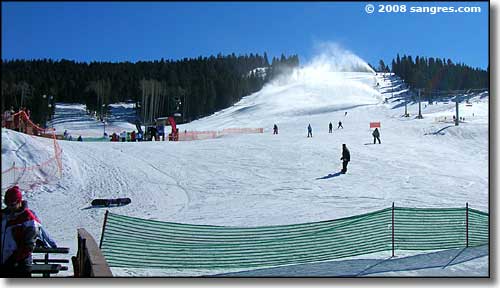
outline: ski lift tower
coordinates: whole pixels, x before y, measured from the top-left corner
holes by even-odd
[[[421,89],[419,88],[416,90],[418,91],[418,95],[419,109],[418,116],[415,118],[419,119],[423,119],[423,117],[421,111]]]
[[[176,125],[175,117],[180,118],[182,117],[182,113],[180,113],[181,108],[182,106],[182,102],[180,97],[175,97],[177,98],[174,98],[176,108],[174,113],[170,114],[172,115],[168,117],[166,117],[166,119],[172,128],[172,130],[168,137],[169,142],[170,141],[178,141],[179,138],[178,129]]]
[[[409,93],[410,89],[409,91],[409,88],[407,92],[405,92],[405,100],[404,98],[405,104],[405,112],[403,116],[405,117],[409,117],[408,111],[407,108],[408,98],[410,94]]]
[[[455,104],[456,108],[455,121],[455,126],[459,126],[459,105],[460,99],[457,94],[457,96],[455,96]],[[470,90],[466,92],[467,94]]]

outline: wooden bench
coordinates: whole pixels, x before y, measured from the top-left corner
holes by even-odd
[[[42,274],[43,277],[50,277],[51,274],[56,274],[60,272],[60,271],[64,271],[68,270],[68,267],[57,263],[69,263],[69,259],[54,259],[48,258],[50,254],[69,254],[69,248],[62,247],[60,248],[35,248],[33,252],[33,257],[32,274]],[[44,254],[44,258],[34,258],[35,254]]]

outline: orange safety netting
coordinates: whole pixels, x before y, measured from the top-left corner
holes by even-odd
[[[220,131],[187,131],[178,133],[178,141],[189,141],[198,140],[211,139],[226,135],[233,134],[261,133],[263,133],[263,128],[227,128]]]
[[[226,128],[219,132],[219,135],[234,134],[238,134],[257,133],[263,133],[263,128]]]
[[[178,134],[178,141],[191,141],[195,140],[212,139],[217,137],[217,131],[191,131],[189,132],[182,132]]]
[[[47,129],[41,127],[33,123],[25,111],[21,110],[7,118],[2,119],[2,126],[11,129],[30,135],[35,138],[35,136],[48,138],[53,140],[53,152],[51,157],[35,165],[26,166],[18,166],[23,164],[14,162],[11,167],[2,172],[2,191],[14,185],[18,185],[23,191],[31,190],[40,185],[49,183],[56,180],[62,176],[62,150],[57,142],[55,130],[51,128]]]

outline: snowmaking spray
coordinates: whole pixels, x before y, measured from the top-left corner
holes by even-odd
[[[356,106],[379,103],[382,99],[381,95],[375,88],[377,83],[374,70],[358,56],[334,43],[323,43],[316,46],[318,51],[317,56],[313,57],[310,62],[301,67],[288,70],[278,76],[265,86],[258,93],[266,103],[267,108],[276,113],[292,115],[323,113]]]

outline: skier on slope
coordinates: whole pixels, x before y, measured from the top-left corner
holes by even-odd
[[[333,126],[331,122],[329,124],[329,133],[332,133],[332,130]]]
[[[342,122],[340,120],[338,123],[338,128],[336,129],[338,129],[342,128],[343,130]]]
[[[372,136],[374,137],[374,141],[373,139],[374,143],[372,144],[376,144],[376,140],[378,140],[379,144],[381,144],[380,138],[380,134],[378,128],[375,128],[374,132],[373,130]]]
[[[310,138],[308,137],[313,137],[312,134],[312,128],[310,124],[310,122],[307,129],[308,129],[308,136],[306,137]]]
[[[279,133],[278,132],[278,127],[275,123],[273,129],[273,135],[277,134],[276,135]]]
[[[350,153],[347,147],[346,148],[346,144],[342,144],[342,157],[339,159],[343,161],[343,167],[341,171],[342,174],[345,174],[347,171],[347,167],[348,163],[350,160]]]

